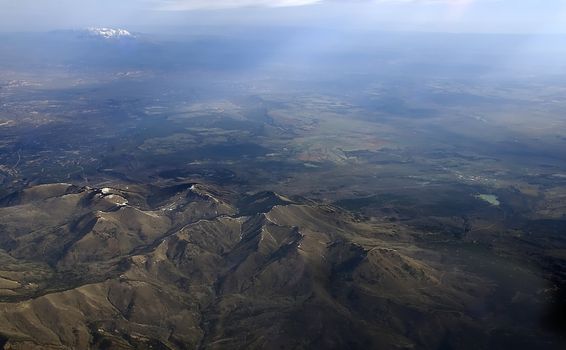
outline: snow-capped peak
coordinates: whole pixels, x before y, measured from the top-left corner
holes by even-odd
[[[101,28],[88,28],[87,30],[90,35],[100,37],[107,39],[122,38],[133,38],[134,36],[128,31],[123,29]]]

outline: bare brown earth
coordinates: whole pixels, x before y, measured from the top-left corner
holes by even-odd
[[[285,197],[268,192],[251,195],[240,195],[197,184],[182,184],[167,188],[127,186],[99,189],[60,184],[33,187],[4,198],[0,213],[2,266],[0,272],[0,337],[6,349],[110,349],[157,348],[170,349],[271,348],[413,348],[436,349],[445,342],[463,348],[474,348],[483,341],[480,328],[467,311],[479,305],[491,288],[478,277],[445,268],[441,273],[438,253],[415,248],[405,227],[362,222],[340,208]],[[459,330],[458,337],[451,336],[453,330]]]

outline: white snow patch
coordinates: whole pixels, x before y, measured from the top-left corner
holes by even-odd
[[[103,27],[101,28],[88,28],[87,31],[90,35],[104,38],[105,39],[126,38],[130,38],[134,37],[130,32],[124,29],[119,29],[107,28]]]

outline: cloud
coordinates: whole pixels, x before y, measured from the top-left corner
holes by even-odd
[[[409,5],[413,4],[446,5],[452,7],[467,7],[473,3],[478,1],[487,2],[500,0],[141,0],[150,3],[153,9],[165,11],[180,11],[203,10],[215,10],[236,8],[249,7],[265,7],[269,8],[286,7],[294,7],[321,4],[340,4],[344,5],[367,4],[390,4]]]
[[[324,0],[168,0],[164,1],[155,1],[156,8],[160,10],[171,11],[184,11],[197,10],[220,9],[224,9],[246,7],[290,7],[312,5],[322,3]]]

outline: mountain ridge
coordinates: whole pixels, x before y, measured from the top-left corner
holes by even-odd
[[[2,253],[13,257],[12,270],[5,267],[0,276],[15,282],[0,290],[0,303],[5,311],[0,314],[0,333],[10,348],[148,348],[152,346],[173,349],[196,348],[219,348],[229,339],[235,348],[268,348],[310,346],[363,348],[368,345],[404,348],[418,338],[422,348],[434,348],[439,344],[427,343],[426,336],[408,337],[406,330],[413,321],[397,319],[396,311],[386,311],[389,304],[434,316],[442,330],[458,319],[441,315],[443,308],[461,310],[478,298],[455,288],[455,282],[473,285],[473,279],[456,273],[442,275],[431,263],[416,257],[410,245],[391,242],[389,235],[378,232],[387,228],[356,221],[351,214],[339,208],[309,202],[301,203],[271,192],[241,195],[207,185],[193,184],[160,187],[169,196],[150,207],[144,204],[156,187],[114,186],[78,189],[70,185],[54,184],[28,188],[18,202],[5,203],[0,209],[3,230],[9,238],[0,242]],[[66,213],[54,221],[42,221],[42,227],[20,227],[17,232],[9,228],[22,210],[45,219],[43,212]],[[403,324],[394,326],[363,310],[376,307]],[[65,287],[65,277],[74,274],[82,275],[83,281]],[[290,320],[303,320],[306,328],[296,328]],[[471,318],[457,323],[473,329]],[[139,204],[122,204],[122,199]],[[443,306],[437,312],[439,297]],[[342,295],[346,289],[355,294]],[[47,271],[41,275],[38,265]]]

